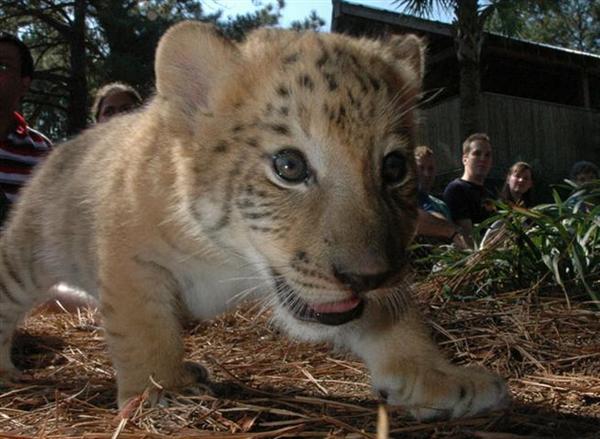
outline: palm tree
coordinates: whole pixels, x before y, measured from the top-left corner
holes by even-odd
[[[456,53],[460,71],[460,85],[459,89],[460,103],[460,134],[463,139],[469,135],[482,129],[480,122],[481,107],[480,98],[481,88],[480,65],[481,53],[484,40],[484,28],[486,22],[496,11],[500,19],[511,15],[506,13],[518,7],[521,2],[517,0],[490,0],[483,2],[476,0],[395,0],[394,3],[403,8],[406,12],[422,16],[430,16],[434,10],[452,10],[454,15],[453,25]]]

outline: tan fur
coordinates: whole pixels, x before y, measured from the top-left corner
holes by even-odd
[[[10,340],[18,322],[29,308],[43,299],[43,292],[63,281],[99,297],[110,351],[117,373],[119,406],[144,390],[151,376],[167,388],[180,389],[205,378],[203,370],[184,362],[180,328],[182,314],[207,319],[226,309],[240,292],[266,292],[265,305],[273,306],[276,318],[291,334],[305,339],[326,340],[354,351],[369,366],[375,388],[392,403],[407,406],[420,418],[469,415],[502,406],[507,394],[503,381],[487,372],[450,366],[432,343],[404,287],[405,249],[414,234],[416,215],[414,163],[414,112],[423,72],[423,45],[415,36],[395,37],[387,41],[360,40],[340,35],[260,30],[239,47],[219,36],[210,26],[186,21],[170,29],[161,40],[156,55],[157,95],[143,110],[99,125],[55,149],[25,190],[0,244],[0,368],[5,378],[16,372],[9,358]],[[274,171],[273,157],[287,148],[302,152],[311,173],[301,182],[286,181]],[[361,302],[365,311],[334,322],[322,320],[331,314],[327,309]],[[401,169],[395,177],[383,177],[389,169]]]

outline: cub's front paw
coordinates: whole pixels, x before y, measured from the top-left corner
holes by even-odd
[[[412,415],[419,420],[444,419],[473,416],[480,413],[502,409],[509,405],[510,399],[508,387],[503,379],[481,368],[475,367],[457,367],[448,365],[440,368],[414,368],[410,374],[382,377],[374,383],[381,396],[391,405],[401,406],[409,410]]]

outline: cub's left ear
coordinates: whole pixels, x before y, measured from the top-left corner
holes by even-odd
[[[426,44],[425,40],[413,34],[408,34],[404,35],[395,35],[391,37],[387,44],[398,66],[402,67],[409,66],[417,86],[421,88],[423,80],[425,67],[425,58]]]

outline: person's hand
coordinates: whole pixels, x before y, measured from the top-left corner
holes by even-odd
[[[459,229],[457,229],[455,233],[452,236],[452,242],[455,247],[462,250],[470,248],[472,248],[472,240],[466,235],[465,235],[463,231]]]

